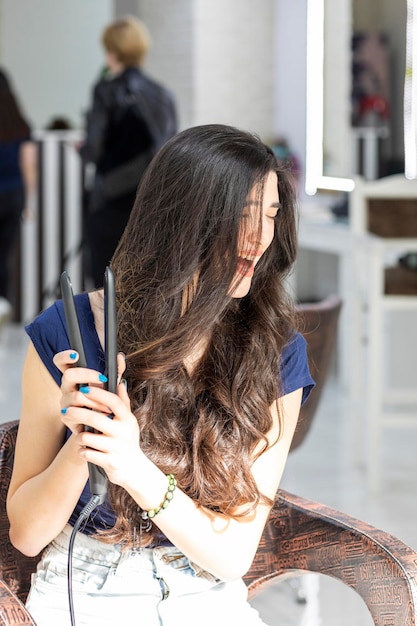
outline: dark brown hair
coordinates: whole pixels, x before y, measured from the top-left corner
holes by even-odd
[[[28,139],[30,134],[30,127],[22,112],[17,99],[11,87],[9,79],[4,71],[0,69],[0,142],[9,142],[24,139]]]
[[[112,261],[118,300],[118,341],[127,358],[126,376],[133,410],[140,425],[141,445],[147,455],[164,471],[176,474],[179,486],[201,505],[234,516],[236,507],[243,504],[248,512],[262,499],[251,473],[255,447],[263,442],[272,425],[269,407],[280,394],[280,354],[293,328],[293,309],[284,289],[284,279],[292,265],[296,255],[296,228],[294,188],[289,174],[279,168],[272,150],[251,134],[225,125],[206,125],[188,129],[172,138],[157,154],[142,180],[130,219]],[[237,248],[242,213],[252,189],[261,188],[270,171],[277,172],[281,208],[277,215],[274,240],[257,265],[249,294],[241,299],[232,299],[228,293],[237,267]],[[107,534],[111,540],[127,540],[139,510],[125,490],[111,485],[111,498],[118,519],[115,528]],[[183,363],[203,337],[206,342],[204,353],[192,374],[188,373]],[[159,531],[152,529],[148,541]]]

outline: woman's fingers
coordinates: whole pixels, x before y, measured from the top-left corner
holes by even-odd
[[[71,350],[66,350],[55,354],[53,359],[54,363],[62,373],[66,375],[65,377],[68,382],[72,384],[93,384],[98,382],[103,383],[107,383],[107,377],[98,371],[87,368],[75,367],[78,363],[79,357],[78,352]],[[118,353],[117,358],[118,379],[119,383],[126,369],[126,364],[125,355],[122,353]]]
[[[105,423],[102,428],[97,422],[104,418],[106,421],[108,415],[120,415],[126,412],[130,414],[130,402],[127,392],[125,380],[121,378],[126,368],[125,354],[119,353],[117,357],[118,375],[118,384],[117,395],[106,391],[107,377],[98,371],[87,368],[77,367],[78,355],[76,351],[66,350],[55,355],[54,360],[55,365],[63,372],[61,384],[61,409],[62,419],[66,426],[74,432],[82,431],[85,424],[104,433]],[[73,409],[88,409],[87,412],[77,411]]]
[[[131,408],[131,405],[129,395],[128,396],[127,381],[123,378],[118,385],[117,393],[119,397],[124,403],[130,412]]]
[[[119,388],[123,395],[119,396],[98,387],[88,386],[82,386],[75,394],[72,394],[74,400],[70,406],[61,408],[61,412],[65,417],[65,422],[73,421],[87,425],[106,434],[111,435],[113,431],[111,426],[107,421],[109,415],[116,420],[121,419],[125,419],[131,416],[130,405],[124,383],[120,383]]]
[[[97,371],[88,368],[76,367],[79,357],[78,352],[71,350],[68,350],[56,353],[53,359],[54,363],[63,374],[61,384],[62,393],[64,394],[76,389],[81,385],[95,385],[99,384],[101,386],[107,382],[107,377]]]
[[[77,440],[80,446],[79,455],[87,461],[99,465],[105,470],[110,482],[121,485],[127,484],[132,475],[137,474],[138,461],[140,457],[140,439],[139,428],[135,416],[126,410],[126,415],[121,416],[115,416],[113,420],[99,415],[101,420],[97,421],[86,416],[90,423],[96,423],[98,432],[83,431],[77,435]]]
[[[120,381],[126,369],[126,358],[124,353],[120,352],[119,352],[117,356],[117,361],[118,377],[118,381]]]
[[[98,388],[91,388],[86,395],[91,394],[91,399],[98,404],[107,404],[111,415],[77,406],[70,406],[63,416],[63,420],[68,427],[77,434],[77,441],[80,447],[79,453],[85,460],[103,467],[112,482],[123,485],[131,474],[131,468],[137,463],[138,453],[140,449],[140,432],[136,418],[130,411],[125,384],[121,382],[118,389],[120,396]]]
[[[58,353],[54,355],[53,360],[54,363],[62,373],[66,371],[69,367],[74,367],[77,363],[79,359],[79,355],[76,351],[72,350],[66,350]]]
[[[105,411],[100,411],[107,414],[111,414],[116,418],[122,418],[130,413],[130,409],[127,405],[125,399],[115,394],[98,387],[91,386],[84,386],[79,389],[89,406],[100,406]],[[120,383],[119,387],[121,388],[125,385]]]
[[[63,412],[63,421],[73,430],[75,429],[83,431],[86,426],[108,436],[112,435],[111,423],[113,415],[109,413],[107,414],[82,407],[70,407]],[[84,441],[82,445],[87,445]],[[76,428],[81,425],[81,428]]]

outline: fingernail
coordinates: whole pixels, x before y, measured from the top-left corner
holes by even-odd
[[[85,394],[88,394],[90,390],[90,387],[88,386],[82,386],[79,388],[79,392],[80,391]]]
[[[128,383],[126,379],[125,378],[121,378],[120,382],[122,385],[123,383],[127,391],[128,386]]]
[[[119,354],[121,354],[124,359],[125,361],[126,359],[126,354],[124,352],[120,351]]]
[[[75,360],[77,357],[77,352],[71,352],[69,356],[72,360]]]
[[[67,412],[67,408],[63,407],[65,408],[61,408],[61,414],[65,415]]]
[[[103,382],[104,383],[108,381],[108,379],[105,375],[100,373],[98,377],[100,382]]]

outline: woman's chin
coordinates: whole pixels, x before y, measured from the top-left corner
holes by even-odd
[[[249,293],[252,281],[252,277],[240,277],[238,282],[237,282],[236,286],[232,286],[232,287],[229,293],[231,297],[236,299],[245,297]]]

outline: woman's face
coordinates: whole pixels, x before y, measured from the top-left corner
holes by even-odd
[[[230,296],[234,298],[241,298],[247,295],[250,289],[253,275],[256,270],[256,266],[262,256],[271,244],[274,237],[275,227],[275,218],[280,207],[278,191],[278,180],[275,172],[270,172],[265,180],[261,203],[260,199],[259,188],[255,187],[250,194],[248,202],[243,211],[241,231],[238,244],[238,263],[237,270],[229,291]]]

